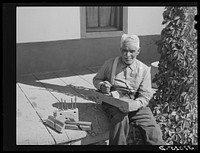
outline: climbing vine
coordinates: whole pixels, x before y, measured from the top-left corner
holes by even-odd
[[[166,7],[163,13],[163,23],[164,27],[161,33],[161,38],[158,44],[158,51],[160,55],[159,63],[158,68],[159,72],[158,72],[153,80],[157,85],[158,89],[154,95],[152,100],[153,110],[154,115],[156,118],[156,120],[160,126],[163,134],[163,138],[168,144],[173,145],[197,145],[197,138],[198,140],[197,131],[198,120],[197,117],[197,32],[195,28],[196,21],[195,20],[195,16],[197,13],[197,7]]]

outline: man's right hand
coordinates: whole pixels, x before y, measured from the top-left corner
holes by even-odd
[[[110,89],[112,85],[107,81],[104,81],[104,82],[101,86],[100,88],[102,93],[107,94],[111,93],[110,92]]]

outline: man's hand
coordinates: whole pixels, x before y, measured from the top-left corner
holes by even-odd
[[[122,97],[119,99],[125,101],[129,103],[129,112],[133,112],[131,111],[137,111],[141,106],[140,105],[140,101],[138,101],[131,99],[127,97]],[[122,112],[127,113],[128,113],[128,112],[124,112],[123,108],[121,109],[119,108]]]
[[[101,92],[105,94],[109,94],[110,93],[110,89],[112,85],[107,81],[104,81],[104,82],[100,87]]]

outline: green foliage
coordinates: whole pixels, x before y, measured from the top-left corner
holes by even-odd
[[[163,138],[168,144],[175,145],[196,145],[198,137],[197,134],[197,126],[198,122],[197,117],[197,32],[194,26],[196,22],[195,20],[195,16],[197,13],[197,7],[166,7],[163,13],[163,20],[162,24],[165,26],[161,33],[161,39],[158,43],[158,51],[161,55],[159,61],[158,70],[160,71],[156,75],[153,81],[158,85],[158,89],[154,95],[152,100],[153,110],[156,120],[160,126],[163,133]]]

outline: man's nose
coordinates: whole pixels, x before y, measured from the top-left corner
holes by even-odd
[[[126,56],[130,56],[132,54],[130,52],[126,52]]]

